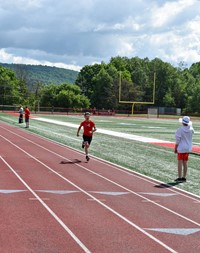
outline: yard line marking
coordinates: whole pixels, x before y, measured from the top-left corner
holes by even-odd
[[[30,157],[49,170],[50,170],[56,174],[54,175],[56,175],[64,180],[92,199],[121,219],[142,233],[163,247],[173,253],[178,253],[170,247],[155,237],[150,234],[146,231],[125,217],[110,207],[105,204],[95,197],[74,183],[58,173],[35,157],[21,148],[17,145],[13,143],[9,140],[1,135],[0,135],[2,138]],[[83,249],[88,253],[90,252],[85,246],[62,221],[45,203],[26,183],[14,170],[1,156],[0,157],[5,163],[13,172],[20,180],[30,191],[39,201],[52,215],[61,225],[67,232],[68,230],[70,234],[81,247]]]
[[[155,143],[161,143],[159,142],[166,143],[173,143],[173,142],[161,140],[153,138],[145,137],[131,134],[110,130],[98,128],[98,133],[100,133],[112,136],[124,138],[126,139],[138,141],[148,143],[154,142]],[[77,124],[55,120],[43,118],[38,118],[40,117],[32,119],[35,120],[50,123],[58,125],[66,126],[74,128],[78,128],[79,125]]]
[[[180,235],[190,235],[196,233],[200,231],[200,229],[196,228],[146,228],[146,230],[156,231],[157,232],[166,233]]]
[[[103,195],[118,196],[130,194],[130,192],[109,192],[95,191],[89,191],[89,192]]]
[[[164,197],[168,197],[178,195],[177,193],[155,193],[151,192],[153,193],[143,192],[139,192],[139,194],[146,195],[159,196]]]
[[[76,193],[80,191],[76,191],[64,190],[35,190],[35,192],[40,192],[49,193],[62,195],[67,194]]]
[[[1,155],[0,158],[7,166],[15,175],[28,190],[34,195],[35,199],[37,199],[43,206],[52,216],[63,228],[75,241],[83,250],[83,251],[87,253],[92,253],[87,248],[79,239],[67,226],[50,208],[34,191],[20,176]]]
[[[24,192],[28,190],[10,190],[4,189],[0,189],[0,195],[1,193],[4,194],[8,194],[15,193]]]
[[[82,165],[78,164],[74,164],[77,166],[103,179],[129,192],[143,199],[144,200],[146,200],[159,207],[186,220],[198,226],[200,226],[200,224],[178,213],[166,207],[159,204],[152,200],[148,199],[148,198],[129,189],[99,174],[89,169],[88,169]],[[19,135],[19,137],[23,138],[29,142],[59,157],[60,157],[69,161],[71,161],[71,160],[48,149],[36,143]],[[41,163],[45,166],[47,165],[43,163],[36,158],[31,155],[21,148],[10,141],[6,138],[1,135],[0,136],[1,136],[10,143],[15,146],[19,149],[25,153],[29,156],[30,156],[34,159],[35,159]],[[57,172],[54,172],[58,175],[63,178],[65,178]],[[51,169],[52,173],[53,172],[55,171]]]

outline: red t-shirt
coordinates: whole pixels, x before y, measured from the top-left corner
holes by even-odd
[[[91,132],[95,126],[95,123],[93,121],[89,120],[88,121],[84,120],[86,121],[81,122],[80,126],[83,127],[83,131],[84,129],[83,135],[90,136],[91,136],[94,134]]]
[[[30,114],[30,112],[28,108],[26,109],[25,110],[25,117],[28,118],[29,118]]]

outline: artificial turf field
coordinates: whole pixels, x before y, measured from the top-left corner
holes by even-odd
[[[168,184],[174,186],[174,180],[177,176],[177,161],[176,156],[171,148],[159,146],[139,141],[131,140],[106,134],[98,133],[98,128],[112,131],[137,135],[143,137],[155,138],[161,140],[174,142],[176,129],[181,126],[177,119],[153,119],[134,117],[102,117],[99,116],[90,118],[96,123],[97,131],[94,135],[93,141],[90,150],[90,154],[127,168],[156,179]],[[24,128],[24,124],[19,125],[17,114],[15,116],[5,113],[0,113],[0,120],[24,129],[25,131],[29,131],[40,135],[76,149],[81,150],[81,137],[76,137],[77,128],[47,122],[43,122],[33,119],[30,120],[30,127],[28,130]],[[178,184],[175,186],[200,196],[200,156],[191,154],[189,158],[187,183]],[[41,115],[37,114],[36,117],[54,120],[61,122],[72,123],[77,125],[83,120],[83,116],[77,116]],[[200,120],[196,119],[193,122],[193,126],[195,130],[195,134],[193,138],[193,142],[196,146],[200,146]]]

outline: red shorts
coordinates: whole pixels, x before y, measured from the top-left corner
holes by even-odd
[[[178,159],[179,160],[188,161],[189,153],[178,153],[177,157]]]

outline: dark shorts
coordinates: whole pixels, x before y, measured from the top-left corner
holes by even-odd
[[[28,123],[29,121],[29,117],[25,117],[25,122]]]
[[[83,140],[84,142],[88,142],[89,146],[92,140],[92,136],[89,136],[83,135]]]

